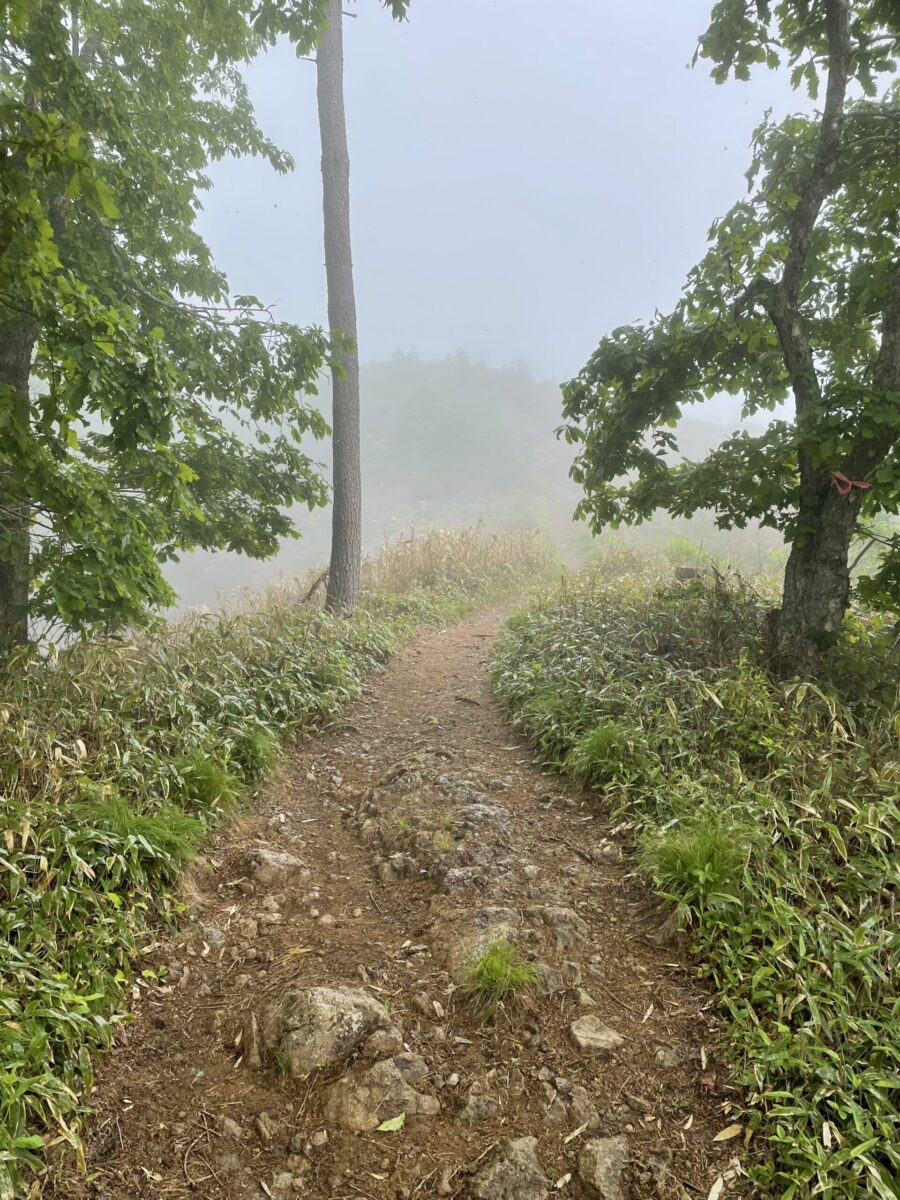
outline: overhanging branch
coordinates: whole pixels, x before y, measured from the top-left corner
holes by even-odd
[[[765,306],[776,328],[795,397],[798,422],[802,427],[804,414],[821,401],[821,389],[810,342],[799,308],[800,287],[808,256],[810,240],[824,201],[834,187],[835,170],[841,146],[845,100],[848,83],[850,51],[849,0],[826,0],[826,18],[828,37],[828,78],[825,103],[814,160],[800,193],[800,199],[792,215],[788,238],[788,253],[780,281],[765,291]]]
[[[824,201],[832,189],[841,140],[844,117],[844,106],[848,82],[850,51],[849,0],[826,0],[826,15],[829,51],[826,96],[815,157],[808,176],[800,193],[800,200],[793,213],[789,233],[789,251],[780,284],[789,307],[795,307],[806,262],[810,238]]]

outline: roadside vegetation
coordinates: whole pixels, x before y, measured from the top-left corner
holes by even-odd
[[[496,691],[546,762],[582,781],[631,833],[640,868],[690,932],[728,1022],[728,1056],[745,1099],[744,1125],[755,1179],[765,1194],[787,1200],[816,1196],[896,1198],[900,1166],[900,939],[898,929],[900,774],[898,693],[900,641],[888,618],[851,613],[842,640],[830,650],[817,683],[775,680],[766,668],[766,617],[773,600],[739,579],[710,574],[679,584],[663,563],[619,549],[510,619],[496,647],[493,672]]]
[[[180,907],[173,893],[181,871],[211,830],[249,801],[256,786],[274,768],[283,741],[334,716],[413,630],[441,624],[466,610],[528,587],[555,567],[555,558],[538,538],[528,535],[494,538],[466,531],[458,535],[434,534],[388,547],[363,569],[363,599],[351,619],[332,617],[297,584],[273,591],[241,610],[191,618],[150,639],[78,642],[68,649],[24,649],[9,659],[0,681],[0,782],[4,818],[0,832],[0,1058],[0,1195],[11,1195],[24,1167],[38,1166],[45,1146],[61,1139],[78,1146],[78,1123],[92,1080],[91,1053],[109,1042],[132,988],[141,986],[140,946],[156,923],[175,920]]]

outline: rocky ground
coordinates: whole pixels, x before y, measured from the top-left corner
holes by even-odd
[[[258,813],[224,830],[196,872],[182,929],[154,946],[143,964],[151,971],[135,988],[134,1015],[100,1070],[87,1137],[87,1176],[67,1169],[43,1191],[55,1200],[131,1200],[168,1197],[381,1200],[460,1196],[481,1200],[688,1200],[742,1194],[730,1094],[715,1059],[716,1021],[687,952],[624,858],[620,838],[592,801],[538,768],[492,701],[483,660],[502,613],[491,611],[413,640],[331,730],[298,743],[259,798]],[[535,966],[538,984],[487,1015],[466,986],[466,965],[496,942],[514,943]]]

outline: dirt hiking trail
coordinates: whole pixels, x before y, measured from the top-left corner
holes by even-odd
[[[714,1054],[715,1018],[685,948],[665,935],[664,915],[635,875],[595,801],[539,768],[491,698],[484,660],[504,612],[495,609],[413,639],[331,728],[288,749],[278,774],[260,793],[258,813],[222,831],[196,873],[183,930],[156,945],[141,965],[169,968],[162,981],[144,979],[129,1022],[99,1070],[87,1136],[88,1178],[69,1171],[43,1191],[56,1200],[137,1200],[145,1198],[388,1200],[449,1196],[488,1200],[690,1200],[740,1191],[730,1165],[737,1141],[712,1141],[733,1119]],[[514,942],[538,967],[537,995],[501,1004],[490,1020],[460,982],[463,965],[497,941]],[[391,1132],[376,1127],[404,1113],[403,1127]]]

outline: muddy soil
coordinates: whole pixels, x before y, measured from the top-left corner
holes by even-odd
[[[164,975],[135,985],[134,1014],[99,1070],[87,1136],[87,1176],[67,1168],[43,1192],[54,1200],[135,1200],[139,1198],[397,1200],[438,1196],[623,1200],[680,1200],[745,1194],[734,1167],[740,1139],[713,1140],[732,1123],[730,1094],[715,1056],[717,1021],[685,944],[666,935],[666,914],[652,901],[624,852],[628,832],[612,828],[596,802],[538,767],[491,698],[485,662],[490,639],[503,616],[498,609],[414,638],[329,731],[303,739],[285,754],[279,773],[260,793],[256,813],[221,832],[195,873],[181,930],[164,935],[139,964]],[[534,982],[490,1011],[466,986],[471,961],[496,943],[514,944],[533,967]]]

